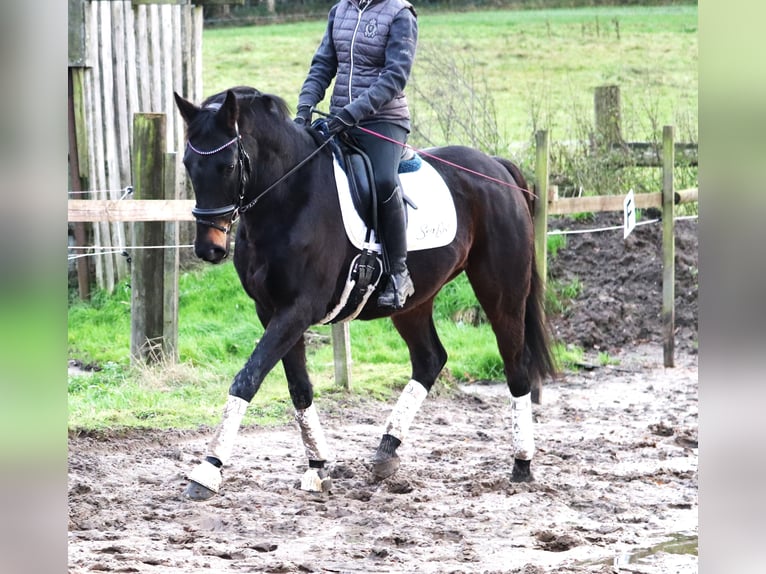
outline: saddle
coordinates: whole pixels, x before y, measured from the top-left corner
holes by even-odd
[[[355,209],[367,228],[367,242],[370,243],[373,231],[376,238],[380,238],[377,216],[377,195],[372,165],[368,156],[353,140],[345,135],[331,139],[330,146],[337,161],[347,176],[350,195]],[[350,266],[345,288],[342,294],[340,303],[321,322],[322,324],[348,321],[356,317],[378,286],[381,278],[387,270],[376,252],[366,246],[360,254],[355,257]],[[404,147],[398,171],[402,173],[417,171],[422,161],[411,149]],[[318,119],[311,125],[324,135],[326,128],[325,119]],[[406,215],[408,206],[417,209],[416,205],[403,194]]]
[[[377,194],[372,165],[366,153],[355,145],[349,138],[335,138],[334,152],[342,168],[348,177],[351,196],[354,206],[367,227],[374,230],[379,238],[377,220]]]
[[[345,133],[331,140],[330,146],[336,159],[348,178],[350,193],[354,207],[367,228],[371,229],[375,232],[376,237],[380,237],[377,222],[377,192],[375,185],[372,165],[366,153]],[[398,169],[398,173],[409,173],[417,171],[422,166],[422,159],[410,148],[403,146]],[[408,208],[417,209],[417,205],[404,193],[400,182],[406,214]],[[311,125],[322,133],[325,128],[326,119],[320,118]]]

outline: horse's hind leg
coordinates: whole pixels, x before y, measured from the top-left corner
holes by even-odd
[[[437,335],[432,317],[432,300],[408,312],[391,317],[394,325],[408,346],[412,365],[411,379],[405,387],[385,424],[382,438],[373,459],[373,477],[377,480],[382,480],[392,475],[398,470],[400,462],[396,451],[408,434],[410,426],[420,407],[446,362],[447,354]]]
[[[531,391],[531,382],[524,364],[525,304],[527,295],[523,280],[523,274],[517,275],[508,272],[497,274],[478,273],[469,266],[467,274],[479,302],[486,313],[494,332],[500,354],[504,364],[504,370],[510,393],[512,447],[514,452],[514,463],[511,480],[515,482],[532,481],[531,462],[535,449],[533,430]],[[507,280],[503,286],[503,277],[515,277],[512,286]]]
[[[304,337],[286,354],[282,361],[288,383],[289,390],[295,411],[295,419],[299,427],[308,463],[308,468],[301,480],[300,488],[305,491],[312,492],[328,492],[331,488],[331,480],[325,467],[326,463],[331,456],[313,399],[313,386],[309,378],[306,366],[305,348]]]

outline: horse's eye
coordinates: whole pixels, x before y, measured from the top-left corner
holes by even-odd
[[[234,171],[236,167],[236,163],[230,163],[232,164],[225,165],[223,169],[224,173],[226,174],[230,174]]]

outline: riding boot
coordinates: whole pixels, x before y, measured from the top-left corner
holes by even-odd
[[[382,238],[385,245],[390,267],[390,277],[386,288],[380,295],[377,302],[379,306],[386,307],[403,308],[407,298],[414,293],[414,286],[406,265],[407,251],[405,212],[400,190],[397,186],[388,199],[380,203],[378,212]]]

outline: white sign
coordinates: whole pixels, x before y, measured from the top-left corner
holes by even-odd
[[[627,238],[634,228],[636,224],[635,206],[634,191],[631,189],[626,196],[624,202],[624,239]]]

